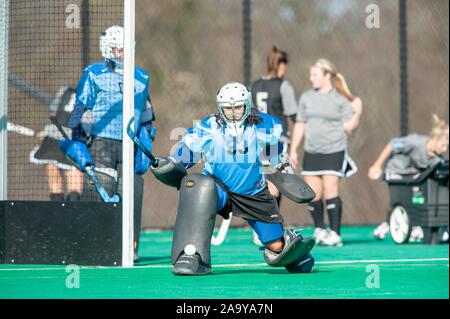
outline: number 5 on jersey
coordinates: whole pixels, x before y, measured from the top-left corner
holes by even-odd
[[[262,112],[267,113],[267,103],[266,101],[268,97],[268,92],[257,92],[256,95],[256,102],[258,110]]]

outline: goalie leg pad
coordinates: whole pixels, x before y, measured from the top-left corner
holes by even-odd
[[[211,265],[210,254],[210,245],[216,217],[217,201],[217,190],[215,186],[215,182],[213,178],[200,174],[191,174],[184,177],[181,183],[179,203],[172,246],[171,260],[174,265],[187,245],[193,245],[204,263],[208,265]]]
[[[142,210],[144,187],[144,178],[138,174],[134,174],[134,244],[135,252],[137,252],[139,248],[140,233],[141,229],[142,215]],[[118,179],[118,183],[117,187],[115,191],[119,194],[122,194],[123,186],[123,181],[122,177],[123,173],[122,163],[117,165]]]
[[[142,206],[143,198],[144,184],[144,180],[142,176],[135,174],[134,179],[134,246],[135,252],[138,252],[140,239],[140,235],[142,218]]]
[[[292,264],[299,260],[308,254],[314,246],[315,242],[314,238],[309,238],[305,239],[299,234],[293,230],[289,229],[284,231],[284,242],[285,242],[283,250],[279,253],[276,253],[267,248],[264,251],[264,257],[267,264],[274,267],[284,267]]]

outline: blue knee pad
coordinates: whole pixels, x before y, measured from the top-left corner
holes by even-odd
[[[267,223],[259,221],[248,220],[248,222],[253,229],[254,229],[258,236],[261,242],[265,245],[278,239],[283,238],[283,227],[281,223],[275,224]]]

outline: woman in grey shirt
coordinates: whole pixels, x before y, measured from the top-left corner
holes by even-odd
[[[296,123],[293,128],[291,150],[290,149],[291,164],[295,170],[298,166],[298,155],[297,150],[302,140],[305,136],[305,151],[302,174],[305,180],[316,193],[316,198],[308,204],[308,209],[311,213],[314,220],[315,227],[314,236],[318,244],[342,246],[342,242],[340,234],[341,212],[342,202],[339,196],[339,181],[341,177],[348,177],[357,171],[356,166],[347,154],[348,142],[348,135],[358,127],[362,109],[362,103],[360,99],[352,95],[343,76],[337,72],[334,64],[325,59],[320,59],[310,68],[310,80],[313,88],[302,95],[299,102]],[[325,200],[331,228],[329,234],[325,229],[324,222],[323,203],[321,199]]]
[[[369,178],[375,180],[380,179],[384,173],[384,180],[399,179],[416,175],[439,160],[440,155],[444,154],[448,150],[449,140],[449,126],[445,121],[440,119],[437,115],[433,114],[432,118],[433,122],[433,127],[429,136],[416,134],[410,134],[406,136],[394,138],[387,144],[374,163],[369,169],[368,174]],[[373,235],[378,239],[384,239],[389,231],[389,226],[388,221],[393,207],[388,207],[385,221],[374,230]],[[423,238],[423,232],[421,228],[417,226],[412,229],[409,241],[419,240]]]

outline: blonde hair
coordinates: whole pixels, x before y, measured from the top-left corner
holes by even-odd
[[[439,137],[443,136],[448,138],[449,136],[449,125],[436,114],[434,112],[432,115],[432,121],[433,125],[430,134],[431,137]]]
[[[336,68],[334,64],[330,61],[326,59],[320,58],[322,59],[318,59],[312,67],[320,68],[324,74],[329,73],[331,76],[332,80],[334,80],[336,89],[339,93],[350,101],[354,101],[355,97],[351,92],[344,77],[341,73],[338,73]]]

